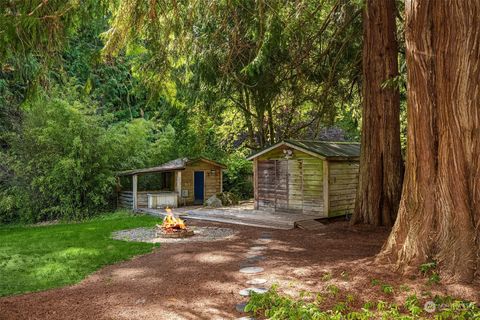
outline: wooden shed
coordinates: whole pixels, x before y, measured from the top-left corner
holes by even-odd
[[[254,201],[255,209],[292,213],[298,213],[328,217],[349,214],[353,212],[358,182],[360,143],[293,140],[285,140],[258,152],[247,158],[253,160],[254,178]]]
[[[224,165],[218,162],[203,157],[194,159],[182,158],[176,159],[159,166],[125,171],[118,173],[118,206],[122,207],[131,208],[135,210],[139,208],[151,208],[176,207],[184,205],[203,204],[205,200],[217,193],[222,192],[223,187],[222,184],[223,175],[222,170],[226,168]]]

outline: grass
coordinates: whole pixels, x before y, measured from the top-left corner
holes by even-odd
[[[126,212],[116,212],[83,222],[42,226],[6,226],[0,227],[0,296],[4,296],[48,289],[76,283],[103,266],[128,259],[136,255],[149,253],[157,244],[128,242],[110,239],[110,235],[113,231],[132,228],[153,226],[160,222],[159,218],[142,215],[133,215]]]

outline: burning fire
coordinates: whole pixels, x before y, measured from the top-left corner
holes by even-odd
[[[163,232],[168,233],[179,232],[183,230],[187,230],[187,228],[184,221],[183,220],[179,218],[175,218],[171,209],[167,207],[166,209],[167,215],[164,220],[161,226],[160,226]]]

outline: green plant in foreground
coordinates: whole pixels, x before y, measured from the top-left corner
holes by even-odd
[[[329,273],[324,273],[322,277],[322,281],[326,282],[332,279],[332,274],[328,272]]]
[[[404,307],[412,314],[410,315],[416,316],[420,315],[422,313],[422,309],[420,306],[419,300],[418,299],[416,295],[412,295],[408,296],[404,304]]]
[[[440,277],[438,273],[436,272],[432,272],[432,274],[430,275],[427,283],[431,285],[432,284],[438,284],[440,281]]]
[[[434,270],[437,267],[437,263],[434,261],[426,263],[420,265],[420,269],[421,273],[425,275],[430,271]]]
[[[422,305],[416,295],[410,295],[406,300],[403,306],[409,313],[405,313],[395,304],[390,304],[384,301],[379,301],[375,302],[371,301],[365,303],[362,309],[358,310],[349,310],[348,303],[340,301],[331,308],[333,309],[322,310],[314,304],[280,295],[278,291],[278,286],[274,285],[266,294],[253,294],[246,308],[247,311],[253,312],[255,316],[264,317],[274,320],[305,320],[309,319],[316,320],[371,320],[375,319],[398,320],[430,319],[433,317],[438,320],[451,319],[455,320],[474,319],[480,319],[480,309],[473,303],[464,301],[454,300],[449,297],[436,297],[435,302],[438,307],[435,314],[426,313],[421,306]]]
[[[380,280],[376,279],[372,279],[371,281],[371,285],[374,286],[376,286],[380,284]]]
[[[339,293],[340,289],[336,286],[332,284],[327,286],[327,290],[332,296],[336,296]]]
[[[382,292],[388,294],[393,294],[394,292],[394,290],[392,286],[387,284],[383,284],[381,287]]]
[[[423,264],[421,265],[420,266],[420,272],[426,277],[428,277],[427,284],[431,285],[440,283],[440,275],[435,270],[437,267],[437,263],[434,261]]]

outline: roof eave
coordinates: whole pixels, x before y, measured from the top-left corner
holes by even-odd
[[[225,169],[228,167],[222,163],[215,161],[203,157],[199,157],[197,158],[191,159],[187,161],[187,164],[192,163],[196,161],[203,161],[210,164],[217,166],[223,169]]]
[[[313,156],[324,160],[326,157],[320,154],[307,149],[297,145],[287,140],[282,140],[282,141],[275,144],[265,149],[253,154],[248,157],[247,156],[247,160],[253,160],[253,159],[262,155],[282,145],[284,145],[297,150],[304,152]]]
[[[180,167],[176,168],[171,168],[159,169],[149,168],[141,170],[132,170],[124,171],[116,173],[116,176],[126,176],[142,174],[154,173],[165,172],[178,171],[185,170],[185,167]]]

